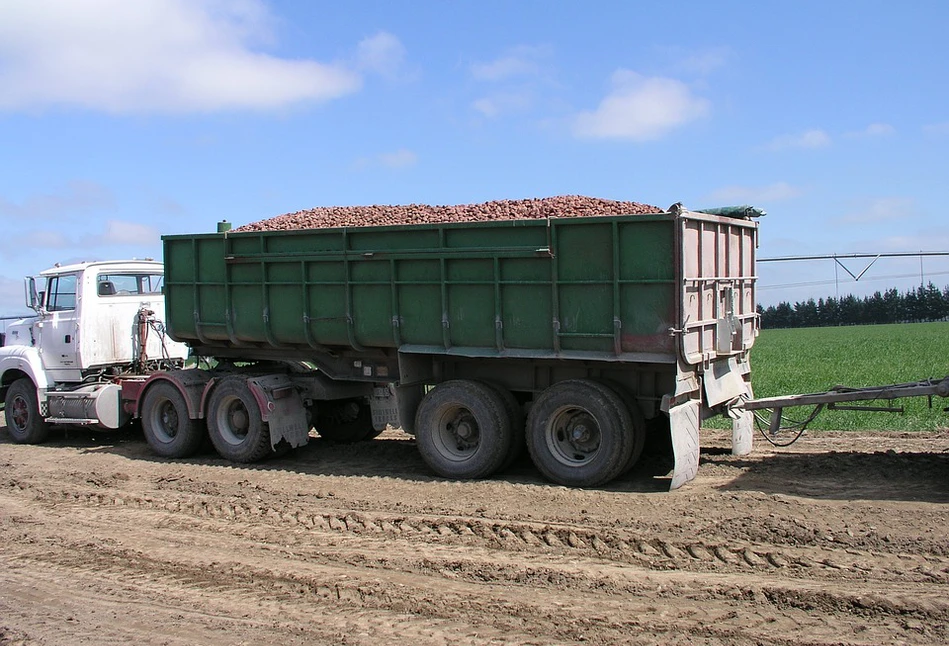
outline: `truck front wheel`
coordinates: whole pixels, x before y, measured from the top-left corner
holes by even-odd
[[[483,383],[463,380],[453,380],[438,385],[425,396],[419,406],[416,418],[416,439],[421,455],[432,470],[443,477],[463,479],[481,478],[492,474],[502,466],[513,447],[511,421],[504,400],[497,390]]]
[[[262,419],[259,405],[248,387],[246,379],[239,377],[228,377],[221,381],[213,390],[208,405],[208,430],[211,441],[218,453],[226,459],[236,462],[247,463],[257,461],[272,453],[269,428]]]
[[[43,443],[47,439],[49,432],[49,426],[40,415],[36,388],[30,379],[22,378],[9,385],[5,400],[5,415],[8,432],[14,443],[29,444]]]
[[[629,466],[636,443],[631,416],[621,398],[613,389],[591,380],[570,380],[559,382],[545,390],[530,409],[527,425],[527,445],[534,464],[544,476],[556,483],[569,486],[590,487],[602,485],[613,479]]]
[[[146,393],[142,402],[141,414],[142,426],[146,440],[153,451],[161,457],[174,458],[183,458],[193,456],[200,447],[205,434],[201,421],[190,418],[186,402],[180,391],[172,383],[160,382],[150,387]]]

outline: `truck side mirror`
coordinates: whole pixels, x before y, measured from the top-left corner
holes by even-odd
[[[44,310],[43,303],[44,292],[37,290],[35,277],[29,276],[25,278],[26,306],[40,314]]]

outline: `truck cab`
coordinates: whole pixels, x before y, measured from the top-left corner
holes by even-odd
[[[33,442],[43,440],[50,423],[92,425],[117,429],[130,419],[121,404],[121,379],[145,375],[156,369],[181,366],[189,351],[186,345],[170,340],[164,329],[163,265],[159,262],[144,260],[86,262],[54,267],[25,280],[26,305],[36,313],[9,326],[0,353],[0,401],[4,402],[7,426],[14,441]]]

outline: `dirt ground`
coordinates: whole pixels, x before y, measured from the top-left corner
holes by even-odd
[[[14,446],[0,427],[0,644],[459,644],[949,644],[949,433],[810,433],[791,448],[774,449],[759,438],[752,456],[732,457],[722,432],[705,432],[699,478],[679,491],[667,493],[669,463],[662,457],[647,458],[636,473],[599,490],[570,489],[545,483],[526,460],[489,481],[448,482],[431,477],[408,436],[391,430],[371,442],[346,447],[317,439],[295,454],[252,466],[235,466],[210,455],[180,462],[155,458],[138,432],[57,431],[44,446]]]

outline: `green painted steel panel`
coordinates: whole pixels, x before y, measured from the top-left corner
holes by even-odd
[[[679,265],[679,215],[652,215],[286,231],[165,236],[167,324],[175,337],[212,350],[214,345],[252,344],[263,352],[268,348],[296,349],[305,354],[325,347],[396,348],[493,356],[509,353],[604,358],[636,353],[672,355],[677,351],[670,330],[679,326],[682,269]],[[755,227],[753,223],[734,221],[738,227]]]

